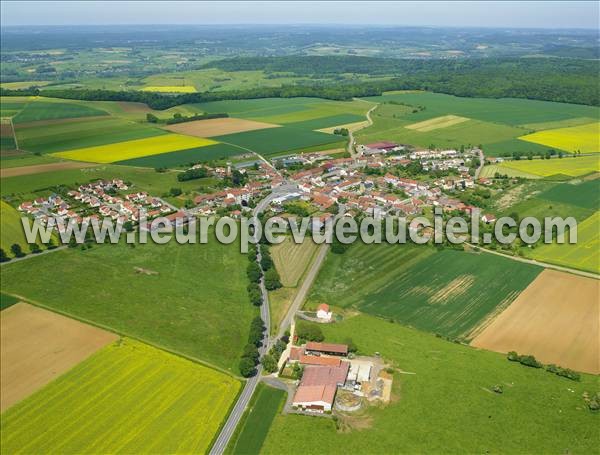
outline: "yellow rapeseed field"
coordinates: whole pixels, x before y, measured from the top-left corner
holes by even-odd
[[[506,161],[497,166],[497,171],[502,174],[506,168],[529,174],[545,177],[560,174],[576,177],[594,172],[600,172],[600,156],[596,155],[590,156],[580,156],[575,158],[568,155],[561,159],[557,158],[549,160],[536,159],[532,160]]]
[[[571,152],[580,151],[583,153],[593,153],[600,152],[600,122],[595,122],[582,125],[541,131],[520,137],[519,139]]]
[[[171,93],[193,93],[198,92],[194,86],[186,85],[183,86],[148,86],[143,88],[142,91],[152,92]]]
[[[235,398],[240,387],[239,381],[225,374],[130,339],[125,339],[103,349],[45,387],[3,413],[1,423],[1,442],[4,453],[130,453],[205,453]]]
[[[218,142],[207,139],[174,134],[168,134],[159,136],[136,140],[120,142],[106,145],[84,148],[61,152],[53,153],[54,156],[77,161],[81,161],[103,163],[108,163],[181,150],[202,147],[215,144]]]

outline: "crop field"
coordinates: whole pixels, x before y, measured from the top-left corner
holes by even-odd
[[[95,116],[107,115],[108,114],[104,111],[81,104],[38,101],[31,101],[13,118],[15,124],[37,121]]]
[[[286,287],[295,287],[304,273],[320,246],[308,239],[299,244],[295,243],[291,236],[287,236],[283,242],[271,247],[270,252],[276,268],[280,275],[281,283]]]
[[[273,388],[260,384],[253,400],[255,400],[245,418],[240,424],[241,430],[237,439],[232,439],[233,444],[232,449],[225,453],[242,455],[249,454],[258,454],[260,451],[272,423],[276,415],[280,410],[284,403],[286,394],[283,390]]]
[[[247,154],[248,151],[232,145],[217,143],[217,144],[173,152],[159,154],[117,162],[116,164],[134,166],[156,168],[174,168],[204,162],[223,159],[242,154]]]
[[[494,178],[495,174],[498,173],[502,175],[506,175],[510,177],[520,177],[530,179],[538,179],[542,178],[542,176],[526,172],[522,170],[516,169],[512,167],[504,166],[501,164],[492,164],[490,165],[485,165],[480,174],[480,178]]]
[[[591,106],[543,101],[505,98],[498,99],[458,97],[444,94],[427,92],[406,93],[385,95],[366,99],[373,102],[380,102],[391,101],[404,103],[410,106],[422,106],[426,109],[410,115],[406,118],[413,118],[415,122],[449,114],[475,119],[487,122],[500,123],[516,126],[528,124],[564,120],[581,117],[598,118],[599,108]]]
[[[169,134],[160,136],[122,142],[55,153],[53,155],[62,158],[80,161],[103,163],[108,163],[181,150],[201,147],[216,144],[216,142],[211,140],[173,134]]]
[[[486,156],[500,156],[505,153],[509,155],[518,151],[521,155],[527,155],[530,153],[536,156],[545,155],[551,148],[536,143],[524,141],[514,137],[513,139],[503,140],[496,142],[486,144],[484,152]]]
[[[339,259],[330,255],[316,283],[309,300],[341,306],[353,306],[365,312],[397,321],[420,329],[453,337],[467,337],[470,331],[493,312],[509,304],[540,273],[541,268],[486,254],[478,254],[447,250],[436,252],[426,247],[390,245],[371,245],[355,244]]]
[[[560,244],[556,243],[548,244],[542,244],[533,250],[528,252],[528,256],[541,261],[593,272],[600,275],[600,212],[597,211],[591,216],[578,223],[577,230],[577,244]]]
[[[23,164],[23,166],[15,167],[11,167],[1,166],[0,175],[3,178],[25,175],[36,174],[69,169],[79,169],[94,166],[94,163],[88,163],[69,161],[63,161],[51,160],[49,156],[35,156],[34,158],[44,159],[44,158],[48,159],[48,162],[40,161],[47,164],[35,164],[39,160],[34,159],[28,160],[24,159],[20,160],[11,160]]]
[[[552,187],[538,196],[539,198],[554,202],[569,204],[588,209],[598,209],[600,206],[600,179],[594,179],[575,184],[569,183],[565,183],[558,185]]]
[[[600,123],[595,122],[582,125],[555,129],[540,131],[520,137],[519,139],[530,142],[538,143],[546,146],[563,150],[570,152],[580,151],[583,153],[595,153],[600,152]]]
[[[11,151],[15,150],[16,146],[13,127],[9,119],[0,119],[0,152]]]
[[[240,383],[227,375],[129,339],[125,339],[106,347],[59,378],[40,391],[7,411],[2,417],[2,448],[10,453],[201,453],[206,451],[236,396]]]
[[[319,130],[358,122],[365,121],[365,115],[347,114],[340,114],[333,116],[323,117],[297,122],[287,124],[287,126],[310,130]]]
[[[406,126],[407,129],[415,130],[421,132],[426,132],[442,128],[444,128],[470,120],[468,118],[452,115],[447,115],[445,116],[437,117],[427,120],[409,125]]]
[[[102,119],[80,119],[73,121],[28,127],[17,127],[16,132],[20,147],[31,152],[50,153],[103,145],[169,134],[164,130],[117,118],[107,117]]]
[[[490,169],[484,169],[482,177],[486,176],[493,177],[494,173],[507,174],[511,176],[523,176],[529,178],[538,178],[555,176],[559,175],[572,177],[576,177],[596,172],[600,172],[600,156],[582,156],[576,158],[566,157],[562,159],[556,159],[544,160],[538,159],[530,160],[506,161],[489,167]]]
[[[598,120],[590,117],[579,117],[577,118],[571,118],[564,120],[553,121],[536,123],[524,124],[520,126],[524,126],[523,127],[537,131],[543,130],[547,130],[577,126],[593,123]]]
[[[281,127],[234,134],[214,137],[213,139],[223,143],[236,145],[245,149],[251,151],[267,156],[276,155],[283,152],[304,148],[338,142],[340,138],[336,135],[301,129],[288,127]]]
[[[0,310],[4,310],[20,302],[18,299],[10,295],[2,293],[0,293]]]
[[[546,269],[534,280],[508,308],[488,325],[471,343],[474,346],[505,353],[511,351],[533,355],[543,363],[551,363],[579,371],[600,375],[600,353],[598,341],[599,337],[600,307],[598,300],[600,293],[600,281],[557,271]]]
[[[302,122],[315,119],[351,114],[363,117],[373,104],[363,101],[333,101],[314,98],[267,98],[263,99],[220,101],[192,105],[206,112],[213,113],[227,112],[230,116],[251,119],[268,123],[283,124]]]
[[[0,168],[3,170],[2,175],[4,178],[4,171],[7,171],[12,168],[25,168],[27,167],[59,162],[60,160],[57,159],[48,155],[36,155],[28,153],[22,153],[23,152],[8,156],[0,156]]]
[[[43,387],[103,347],[117,340],[118,336],[112,333],[22,302],[12,306],[1,314],[1,359],[2,363],[1,376],[1,404],[0,408],[2,412]]]
[[[194,93],[197,91],[195,87],[190,85],[184,85],[182,86],[147,86],[141,89],[142,91],[163,93]]]
[[[237,374],[240,353],[247,340],[250,320],[256,313],[247,296],[246,262],[236,245],[221,245],[212,237],[207,244],[181,245],[173,241],[164,245],[138,244],[133,248],[122,243],[115,245],[96,245],[89,250],[68,249],[39,256],[33,259],[3,266],[0,271],[2,290],[42,304],[46,306],[113,329],[117,331],[219,366]],[[155,274],[137,273],[136,267],[156,273]]]
[[[348,419],[341,417],[337,423],[331,419],[306,417],[301,415],[277,415],[261,449],[262,454],[418,453],[552,453],[558,446],[574,453],[588,453],[597,447],[597,416],[589,411],[582,398],[583,392],[597,390],[597,377],[583,374],[579,383],[543,371],[507,361],[504,355],[448,342],[431,335],[366,315],[360,314],[337,323],[320,325],[328,342],[344,342],[350,337],[357,346],[360,354],[369,355],[379,352],[382,358],[395,366],[396,370],[414,374],[394,374],[391,403],[386,406],[376,406]],[[492,388],[501,383],[504,389],[502,394],[493,393]],[[445,403],[441,412],[439,403]]]
[[[278,127],[279,125],[272,124],[243,119],[230,118],[219,118],[193,121],[170,125],[165,128],[176,133],[199,137],[211,137],[270,128]]]

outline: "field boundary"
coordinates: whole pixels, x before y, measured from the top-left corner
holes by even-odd
[[[145,339],[136,335],[132,335],[126,332],[117,330],[113,328],[82,317],[77,316],[67,312],[50,307],[44,304],[28,298],[18,295],[2,291],[3,293],[19,299],[23,302],[28,303],[35,306],[78,321],[84,323],[88,324],[115,334],[121,337],[126,337],[135,340],[189,361],[191,361],[230,376],[243,382],[245,378],[211,363],[166,347],[154,342]]]

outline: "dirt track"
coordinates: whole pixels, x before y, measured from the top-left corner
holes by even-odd
[[[95,163],[90,163],[66,161],[62,162],[45,164],[10,168],[0,169],[0,178],[2,178],[18,176],[34,174],[71,169],[79,169],[88,167],[99,166]]]
[[[218,119],[199,120],[166,126],[166,129],[177,133],[200,137],[211,137],[236,133],[262,129],[279,127],[280,125],[235,118],[216,118]]]
[[[25,303],[18,303],[0,313],[0,355],[0,412],[25,398],[82,361],[104,346],[119,339],[117,335],[80,322]]]
[[[472,341],[473,346],[500,352],[516,351],[520,354],[531,354],[544,363],[552,363],[579,371],[600,374],[600,330],[600,280],[586,278],[552,270],[545,270],[521,293],[517,299]]]

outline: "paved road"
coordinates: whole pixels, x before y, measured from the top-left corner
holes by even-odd
[[[245,384],[244,388],[220,433],[210,451],[210,455],[220,455],[224,452],[254,392],[258,383],[261,379],[262,365],[258,364],[257,373],[254,377],[249,378]],[[266,327],[265,336],[263,340],[263,344],[259,350],[261,357],[265,354],[270,344],[269,334],[270,332],[270,319],[268,293],[264,285],[264,279],[261,279],[260,286],[263,299],[263,303],[260,308],[261,317]],[[274,189],[272,193],[257,204],[253,211],[253,215],[257,216],[265,210],[269,205],[272,199],[287,193],[297,190],[297,186],[286,182],[282,185]],[[260,251],[256,259],[260,264]]]
[[[536,265],[546,268],[569,273],[589,278],[600,279],[600,275],[591,272],[587,272],[579,270],[547,263],[521,257],[508,255],[495,251],[484,248],[482,245],[466,243],[472,247],[479,248],[479,250],[483,252],[500,256],[520,262],[529,264]]]

